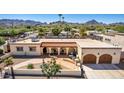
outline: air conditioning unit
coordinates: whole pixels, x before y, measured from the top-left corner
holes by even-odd
[[[30,39],[33,41],[31,42],[39,42],[39,39],[34,38]]]

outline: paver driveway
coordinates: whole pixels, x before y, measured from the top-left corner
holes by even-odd
[[[86,75],[88,79],[120,79],[124,78],[124,70],[122,70],[115,65],[111,64],[90,64],[86,65],[83,65],[83,67],[85,71]]]

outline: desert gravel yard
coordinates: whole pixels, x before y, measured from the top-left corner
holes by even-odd
[[[123,79],[124,77],[124,70],[120,69],[118,66],[111,64],[87,64],[89,65],[85,65],[83,66],[87,77],[89,79]]]

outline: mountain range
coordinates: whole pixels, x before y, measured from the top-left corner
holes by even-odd
[[[47,23],[38,22],[38,21],[29,20],[25,20],[13,19],[0,19],[0,26],[8,26],[6,27],[12,26],[25,25],[35,26],[36,25],[46,25]]]
[[[12,19],[0,19],[0,26],[8,27],[11,26],[26,25],[34,26],[39,25],[47,25],[47,24],[45,21],[44,23],[37,21],[30,20],[26,20]],[[84,23],[79,23],[65,22],[64,20],[64,23],[69,24],[80,24],[93,25],[107,25],[106,23],[99,22],[93,19],[93,20],[88,21]],[[120,22],[116,23],[112,23],[108,25],[111,25],[124,25],[124,22]],[[48,23],[51,24],[56,24],[61,22],[59,21],[54,22]]]

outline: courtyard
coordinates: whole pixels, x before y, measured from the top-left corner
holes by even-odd
[[[14,64],[13,68],[16,69],[27,69],[27,65],[29,64],[33,64],[34,65],[34,69],[40,69],[40,65],[43,63],[43,59],[46,63],[47,62],[51,60],[51,58],[15,58],[13,59],[14,63]],[[61,65],[62,69],[62,70],[75,71],[79,71],[80,70],[79,66],[76,66],[74,61],[72,59],[68,58],[57,58],[56,56],[56,63],[60,65]]]
[[[89,79],[123,79],[124,77],[124,69],[121,69],[123,68],[119,66],[121,65],[109,64],[83,64],[83,68],[85,72],[86,78]],[[25,70],[23,71],[29,70],[28,68],[27,70],[27,65],[30,64],[34,64],[34,69],[30,69],[30,70],[34,71],[35,74],[35,71],[39,69],[40,71],[40,65],[42,64],[43,60],[43,58],[14,58],[13,61],[14,61],[14,65],[13,66],[14,70]],[[79,64],[77,67],[75,63],[72,59],[71,59],[67,57],[65,58],[59,57],[61,58],[56,58],[57,65],[58,64],[60,64],[62,68],[63,69],[61,70],[66,72],[66,75],[72,75],[78,73],[79,76],[80,76],[80,69]],[[27,78],[36,79],[45,79],[45,78],[43,75],[42,77],[37,75],[30,75],[26,74],[28,75],[16,75],[16,79],[29,79]],[[59,75],[52,78],[53,79],[67,79],[69,78],[74,79],[79,78],[79,77],[73,76],[61,76],[64,74],[60,73]],[[51,58],[44,58],[44,60],[45,62],[50,61]]]

